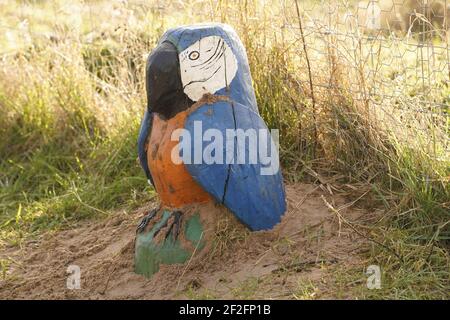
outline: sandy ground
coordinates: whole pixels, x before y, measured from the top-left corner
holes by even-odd
[[[183,265],[163,266],[159,272],[149,279],[133,273],[133,261],[135,228],[143,215],[150,207],[140,209],[134,212],[118,212],[110,218],[100,221],[87,221],[72,229],[44,235],[41,239],[28,242],[23,248],[11,247],[0,253],[0,259],[8,259],[11,263],[5,279],[0,279],[0,299],[190,299],[213,298],[236,299],[251,298],[286,299],[302,297],[305,293],[312,298],[334,298],[335,294],[333,287],[333,270],[360,263],[359,253],[366,244],[352,229],[346,227],[335,213],[325,204],[324,199],[337,208],[348,202],[343,198],[329,193],[314,185],[298,184],[287,186],[288,209],[281,223],[269,232],[248,232],[226,226],[223,233],[218,232],[218,241],[212,254],[196,259],[195,255],[189,262]],[[81,271],[81,289],[67,290],[68,265],[78,265]],[[354,221],[371,214],[363,210],[354,208],[346,208],[339,211],[343,218]]]

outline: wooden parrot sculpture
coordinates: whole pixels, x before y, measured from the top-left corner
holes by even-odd
[[[269,130],[259,114],[246,53],[238,36],[230,26],[222,24],[203,24],[175,28],[167,31],[149,56],[146,68],[146,87],[148,104],[141,125],[138,141],[138,151],[140,163],[149,181],[159,194],[161,206],[147,214],[138,227],[135,246],[135,272],[150,276],[159,270],[160,264],[184,263],[195,252],[202,250],[206,245],[204,236],[205,224],[212,223],[205,216],[203,207],[214,208],[207,204],[220,204],[232,212],[239,221],[253,231],[270,229],[279,222],[286,209],[285,194],[282,176],[279,169],[271,174],[260,174],[266,163],[258,157],[257,161],[245,163],[234,161],[183,161],[185,154],[174,152],[179,146],[180,140],[173,139],[173,133],[181,128],[195,137],[199,122],[203,131],[212,129],[226,137],[229,130]],[[252,145],[230,148],[224,144],[223,152],[228,160],[244,155],[248,157]],[[191,149],[182,151],[194,155],[196,147],[204,150],[211,142],[197,137],[191,145]],[[273,140],[269,137],[272,154],[276,154],[277,169],[279,166],[277,150],[273,147]]]

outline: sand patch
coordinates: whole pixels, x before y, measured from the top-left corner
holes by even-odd
[[[203,298],[294,298],[296,292],[303,283],[312,283],[318,291],[316,297],[333,297],[329,284],[333,276],[331,270],[337,266],[351,265],[360,261],[358,253],[366,244],[355,232],[341,224],[335,214],[328,209],[321,196],[332,204],[339,207],[347,202],[343,197],[328,194],[313,185],[297,184],[287,186],[288,209],[280,224],[269,232],[249,232],[240,226],[228,215],[210,223],[212,232],[206,253],[196,255],[183,265],[162,266],[159,272],[149,279],[133,273],[134,238],[136,227],[142,217],[152,207],[146,207],[130,213],[118,212],[108,219],[101,221],[87,221],[76,228],[45,235],[40,240],[27,243],[24,248],[8,248],[0,253],[0,258],[12,261],[5,280],[0,280],[0,299],[178,299]],[[81,290],[69,290],[66,286],[68,265],[79,265],[81,272]],[[347,220],[354,220],[371,213],[355,208],[346,208],[340,212]]]

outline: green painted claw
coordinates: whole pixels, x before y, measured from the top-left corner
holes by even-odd
[[[179,211],[175,212],[164,210],[162,214],[161,220],[156,223],[151,230],[137,233],[136,237],[135,252],[135,272],[145,276],[150,277],[159,270],[160,264],[169,264],[184,263],[191,257],[192,253],[181,245],[177,230],[180,229],[180,223],[183,223],[182,215]],[[203,229],[200,219],[200,215],[197,213],[185,220],[184,227],[184,233],[185,239],[191,243],[193,248],[197,248],[197,251],[202,249],[205,243],[202,239]],[[161,229],[166,226],[169,220],[172,215],[175,215],[174,224],[170,226],[165,238],[161,243],[156,243],[154,239]]]

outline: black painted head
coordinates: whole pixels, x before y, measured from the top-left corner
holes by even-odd
[[[148,105],[149,111],[159,113],[164,119],[170,119],[178,113],[189,108],[193,103],[183,91],[180,73],[179,56],[178,52],[175,46],[168,42],[164,42],[151,52],[147,61],[146,72],[146,85]]]

